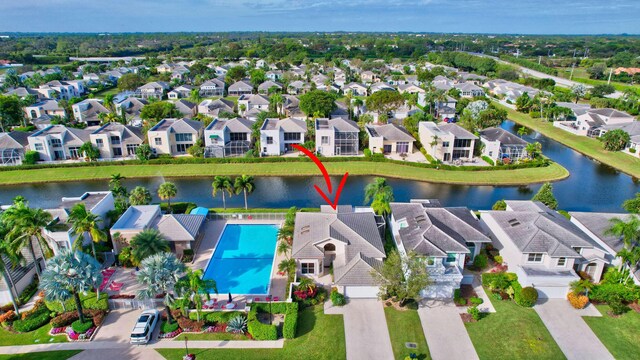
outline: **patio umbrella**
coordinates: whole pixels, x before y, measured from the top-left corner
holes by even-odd
[[[232,296],[230,292],[229,291],[228,298],[228,302],[231,303],[232,301]]]

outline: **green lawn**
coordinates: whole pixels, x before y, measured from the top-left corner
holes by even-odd
[[[575,68],[571,80],[593,86],[601,84],[607,84],[607,80],[590,79],[588,73],[585,68]],[[637,92],[640,90],[640,87],[627,84],[621,82],[611,81],[610,84],[617,90],[623,92],[628,89],[632,89]],[[569,79],[571,75],[571,67],[567,68],[560,68],[557,74],[561,77]],[[608,77],[609,72],[607,69],[606,73]]]
[[[635,177],[640,177],[640,159],[621,152],[611,152],[604,150],[601,143],[596,139],[572,134],[559,128],[554,127],[552,122],[541,119],[533,119],[528,115],[513,110],[494,102],[495,105],[504,109],[508,112],[508,119],[532,129],[569,147],[583,154]]]
[[[384,309],[395,359],[401,360],[413,353],[417,354],[419,359],[431,359],[430,354],[423,330],[417,310],[410,310],[400,311],[389,306]],[[412,342],[417,344],[417,349],[408,349],[404,344],[408,342]]]
[[[597,308],[604,315],[601,317],[583,317],[584,320],[616,359],[620,360],[633,359],[637,359],[640,353],[640,315],[632,310],[623,315],[618,318],[614,318],[608,315],[609,307],[605,305],[598,305]]]
[[[27,333],[12,333],[0,327],[0,346],[25,345],[40,344],[53,343],[68,342],[67,336],[60,335],[52,336],[48,334],[51,329],[51,325],[48,324],[38,329]]]
[[[121,91],[116,87],[113,88],[105,89],[95,93],[95,96],[100,98],[104,98],[107,94],[116,95]]]
[[[465,324],[470,337],[480,359],[565,359],[564,355],[537,314],[534,309],[521,307],[511,301],[499,301],[491,300],[497,312],[489,314],[478,322]]]
[[[296,339],[286,340],[283,349],[195,349],[191,351],[197,355],[198,360],[204,360],[241,359],[245,360],[258,359],[272,359],[276,360],[289,359],[310,359],[317,360],[322,359],[333,360],[346,359],[346,353],[343,317],[339,315],[324,315],[322,305],[301,310],[300,314]],[[158,352],[166,358],[178,360],[184,356],[184,349],[159,349]]]
[[[81,350],[62,350],[58,351],[38,352],[20,354],[4,355],[0,355],[0,360],[64,360],[68,359],[81,352]]]
[[[173,339],[175,341],[184,341],[185,336],[189,341],[194,340],[212,340],[216,341],[231,340],[249,340],[248,337],[241,334],[225,333],[183,333]]]
[[[227,175],[284,176],[321,176],[320,172],[314,162],[265,163],[191,164],[127,165],[90,166],[69,168],[52,168],[4,171],[0,171],[0,184],[20,184],[29,183],[108,179],[112,174],[119,173],[127,178],[155,177],[159,176],[170,177],[181,177]],[[399,178],[429,182],[475,185],[520,185],[559,180],[569,176],[568,171],[556,163],[546,167],[511,170],[463,171],[441,170],[408,166],[400,164],[359,161],[325,162],[326,170],[332,175],[343,175],[346,171],[351,175],[370,175]]]

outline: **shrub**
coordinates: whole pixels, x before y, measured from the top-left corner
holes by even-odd
[[[81,304],[82,302],[82,308],[86,310],[101,310],[106,311],[109,309],[108,300],[108,294],[104,292],[100,293],[100,297],[98,300],[96,297],[96,293],[92,291],[85,294],[87,295],[80,294]],[[76,305],[74,299],[70,297],[65,303],[65,308],[63,309],[61,302],[57,301],[45,301],[46,307],[50,310],[57,313],[62,313],[68,311],[76,310]]]
[[[64,327],[70,325],[75,321],[78,320],[78,316],[77,311],[70,311],[61,314],[51,319],[51,324],[53,328],[57,328]],[[101,310],[83,310],[83,314],[87,317],[92,318],[93,323],[96,327],[102,324],[106,316],[106,312]]]
[[[634,148],[629,148],[629,152],[633,154],[637,153],[636,152],[636,149]]]
[[[573,307],[577,309],[582,309],[588,304],[589,300],[587,296],[580,294],[577,295],[572,292],[570,292],[567,296],[568,301],[569,301],[572,306]]]
[[[477,321],[480,320],[481,316],[481,314],[477,306],[472,306],[467,309],[467,313],[471,315],[473,319]]]
[[[24,159],[22,163],[25,165],[32,165],[36,164],[39,160],[39,153],[36,151],[27,151],[24,156]]]
[[[291,339],[295,338],[297,329],[298,315],[298,303],[290,303],[285,314],[285,318],[283,326],[283,337],[286,339]]]
[[[537,301],[538,297],[538,293],[536,289],[532,287],[525,287],[520,290],[515,292],[514,299],[517,304],[521,306],[527,307],[531,307],[535,305]]]
[[[455,289],[454,292],[454,303],[461,306],[466,305],[467,302],[465,298],[462,297],[460,289]]]
[[[371,150],[367,148],[363,150],[364,155],[366,158],[370,158],[372,154]]]
[[[24,311],[21,314],[21,319],[26,319],[46,310],[47,309],[44,304],[44,299],[40,299],[36,301],[34,305],[30,310]]]
[[[494,290],[507,290],[511,286],[513,282],[517,282],[517,275],[513,273],[499,272],[495,273],[482,273],[482,285]]]
[[[235,311],[230,312],[218,311],[214,311],[216,312],[211,312],[204,315],[205,323],[213,325],[213,324],[226,323],[231,319],[238,316],[243,315],[243,313]],[[192,313],[189,315],[194,314],[195,316],[195,313]]]
[[[477,297],[471,297],[469,300],[469,303],[470,301],[471,305],[476,306],[481,304],[485,301],[481,298]]]
[[[93,323],[92,321],[88,321],[82,322],[79,320],[75,320],[71,325],[72,328],[74,332],[78,334],[82,334],[92,327],[93,327]]]
[[[495,163],[492,159],[487,156],[482,156],[482,159],[490,165],[493,166],[495,165]]]
[[[247,320],[244,316],[240,315],[238,315],[230,320],[227,324],[227,326],[226,331],[232,333],[245,333],[247,329]]]
[[[613,298],[609,303],[610,308],[613,315],[620,315],[627,312],[629,309],[629,307],[621,301],[623,300],[619,298]]]
[[[474,258],[473,265],[473,267],[478,270],[481,270],[487,267],[488,263],[488,259],[486,255],[480,254]]]
[[[26,318],[26,319],[14,321],[13,325],[13,329],[18,332],[29,332],[37,329],[45,325],[49,322],[50,318],[50,313],[47,311],[41,311]]]
[[[187,213],[187,209],[192,209],[198,206],[194,203],[188,202],[172,202],[171,205],[171,209],[174,214],[183,214]],[[161,203],[160,205],[162,210],[164,211],[168,211],[168,203]]]
[[[18,303],[20,304],[24,304],[28,302],[36,293],[38,290],[38,285],[39,283],[37,279],[34,279],[23,291],[20,295],[18,299]]]
[[[628,302],[632,302],[636,300],[640,297],[640,292],[636,286],[625,286],[624,284],[604,283],[594,287],[589,293],[588,296],[592,301],[609,303],[618,299]]]
[[[340,293],[335,289],[331,291],[330,298],[334,306],[342,306],[346,304],[346,301],[344,295]]]
[[[17,319],[17,316],[14,310],[10,310],[0,315],[0,323],[11,322]]]
[[[174,331],[178,330],[179,326],[180,325],[176,322],[174,322],[170,324],[166,321],[163,321],[161,325],[161,333],[165,334],[174,332]]]
[[[501,301],[503,300],[502,295],[499,293],[491,293],[491,295],[494,300]]]
[[[497,255],[495,256],[494,257],[494,261],[498,264],[502,264],[503,262],[504,261],[502,256],[501,255]]]

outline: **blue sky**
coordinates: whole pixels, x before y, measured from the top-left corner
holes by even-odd
[[[640,33],[640,0],[419,0],[415,1],[395,0],[149,0],[0,0],[0,32],[129,32],[222,31],[404,31],[558,34]]]

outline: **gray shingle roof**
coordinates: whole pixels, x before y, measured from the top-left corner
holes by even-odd
[[[478,139],[478,137],[473,134],[460,126],[456,124],[452,123],[439,123],[437,125],[440,130],[453,134],[456,138],[461,139]]]
[[[501,145],[520,145],[527,146],[528,142],[509,132],[501,128],[493,127],[480,131],[480,136],[485,139],[489,141],[499,141]]]
[[[386,140],[393,141],[415,141],[415,138],[409,134],[407,130],[393,123],[382,125],[367,125],[366,127],[370,135],[374,137],[382,137]]]
[[[578,221],[593,234],[600,239],[612,249],[617,252],[623,249],[624,243],[620,237],[614,235],[604,234],[611,226],[611,219],[617,218],[626,221],[633,215],[621,213],[602,213],[580,212],[570,212],[569,214]]]
[[[382,261],[365,256],[358,252],[347,264],[334,270],[334,281],[337,285],[346,286],[371,286],[376,285],[371,275],[372,269],[379,272],[382,266]]]
[[[155,226],[163,235],[168,241],[191,241],[195,240],[206,218],[204,215],[186,214],[173,214],[171,215],[163,215],[159,220]]]

